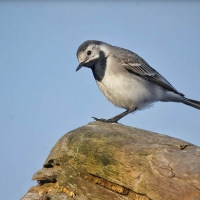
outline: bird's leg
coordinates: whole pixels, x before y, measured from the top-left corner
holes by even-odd
[[[136,107],[132,108],[134,109],[127,110],[123,112],[118,115],[115,116],[115,117],[108,119],[101,119],[103,118],[99,119],[95,117],[91,117],[93,118],[97,121],[105,122],[110,123],[118,123],[116,122],[125,116],[133,112],[138,108]]]

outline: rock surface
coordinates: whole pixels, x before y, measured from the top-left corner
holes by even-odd
[[[200,200],[200,148],[184,141],[164,135],[138,129],[118,124],[110,124],[97,122],[93,122],[89,124],[76,129],[66,134],[57,142],[44,164],[43,168],[34,174],[33,179],[38,181],[38,185],[32,187],[21,200],[69,200],[73,199],[80,200],[158,200]]]

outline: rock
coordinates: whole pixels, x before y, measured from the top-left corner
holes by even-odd
[[[38,185],[32,187],[21,200],[67,200],[71,199],[82,200],[103,200],[107,199],[118,200],[200,200],[200,148],[184,141],[164,135],[138,129],[118,124],[112,124],[97,122],[93,122],[89,124],[76,129],[64,135],[57,143],[52,150],[45,162],[43,168],[34,174],[33,179],[38,181]]]

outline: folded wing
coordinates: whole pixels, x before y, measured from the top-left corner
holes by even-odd
[[[124,67],[128,72],[139,76],[162,87],[167,90],[171,91],[178,94],[182,96],[184,96],[184,95],[176,90],[167,80],[154,69],[144,60],[141,57],[134,53],[130,51],[126,50],[126,53],[124,53],[124,49],[117,55],[120,55],[120,57],[116,57],[118,60]]]

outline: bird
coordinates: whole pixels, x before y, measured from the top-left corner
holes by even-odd
[[[79,64],[75,71],[79,71],[82,67],[90,68],[98,86],[101,91],[110,102],[116,106],[125,109],[125,111],[109,119],[92,117],[97,121],[112,123],[117,123],[120,119],[137,110],[142,110],[149,107],[158,101],[165,102],[179,102],[193,107],[200,110],[200,102],[198,101],[186,98],[183,94],[178,91],[160,74],[145,61],[145,60],[135,53],[127,49],[111,45],[102,41],[94,40],[87,40],[80,45],[77,51],[77,57]]]

